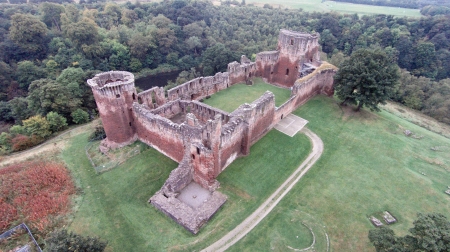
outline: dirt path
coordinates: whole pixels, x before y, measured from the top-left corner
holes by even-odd
[[[3,166],[17,162],[22,161],[33,158],[39,159],[42,155],[56,155],[65,145],[70,138],[85,132],[92,127],[93,123],[89,123],[78,127],[67,130],[59,135],[46,141],[45,142],[30,149],[5,156],[1,157],[0,166]]]
[[[256,210],[240,224],[238,226],[223,237],[208,247],[202,250],[203,252],[214,251],[224,251],[237,242],[253,229],[264,217],[268,215],[271,211],[304,175],[320,157],[323,151],[323,142],[319,137],[307,128],[303,128],[301,131],[311,140],[313,146],[312,151],[305,160],[283,184]]]

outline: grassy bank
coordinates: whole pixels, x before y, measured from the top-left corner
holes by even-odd
[[[242,104],[247,103],[251,103],[257,99],[267,91],[271,91],[275,96],[275,102],[276,106],[280,106],[289,99],[290,95],[290,90],[277,87],[266,83],[260,78],[253,78],[254,84],[250,86],[242,83],[240,84],[236,84],[226,89],[211,95],[211,98],[203,100],[205,101],[203,102],[209,105],[223,110],[229,112],[231,112],[238,108]]]
[[[108,251],[173,251],[198,250],[218,239],[238,224],[261,204],[298,166],[310,151],[310,144],[306,136],[299,134],[292,138],[273,130],[251,148],[251,154],[247,157],[239,158],[224,171],[218,178],[221,184],[220,191],[228,196],[228,200],[223,207],[201,231],[198,235],[194,236],[146,202],[159,189],[167,178],[171,170],[175,168],[177,164],[151,148],[143,147],[141,154],[133,157],[121,165],[109,171],[97,175],[85,155],[84,147],[87,143],[88,133],[74,137],[65,150],[61,153],[62,159],[66,162],[82,192],[76,206],[77,210],[69,227],[73,231],[86,235],[95,235],[109,241]]]
[[[318,225],[323,225],[330,238],[332,251],[375,251],[367,237],[369,229],[374,228],[367,218],[371,215],[388,209],[399,221],[390,227],[399,235],[405,235],[415,219],[417,212],[440,212],[449,217],[450,197],[443,192],[450,184],[450,140],[406,121],[387,112],[375,113],[364,111],[356,113],[350,108],[340,108],[334,100],[318,96],[294,112],[309,121],[308,127],[322,138],[324,145],[324,152],[321,158],[265,220],[259,224],[255,230],[233,247],[230,251],[252,251],[262,248],[268,249],[279,243],[279,237],[271,235],[285,229],[297,226],[302,217],[292,217],[293,222],[286,225],[277,225],[278,221],[283,221],[286,215],[297,213],[304,213],[313,217]],[[286,233],[286,241],[279,246],[294,246],[296,238]],[[402,133],[406,129],[412,131],[419,139],[407,137]],[[431,148],[437,146],[439,150],[434,152]]]

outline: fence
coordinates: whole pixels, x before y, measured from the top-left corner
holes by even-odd
[[[19,230],[23,230],[27,231],[28,235],[32,240],[36,247],[36,249],[38,252],[42,252],[41,248],[40,247],[36,241],[30,230],[26,224],[24,223],[21,224],[7,231],[0,235],[0,243],[9,238],[13,235],[17,233]],[[26,249],[28,245],[28,244],[24,246],[19,250],[17,251],[31,251],[28,249]]]

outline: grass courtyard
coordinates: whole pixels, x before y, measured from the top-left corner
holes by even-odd
[[[235,84],[228,88],[214,94],[208,99],[204,99],[204,103],[228,112],[232,112],[236,109],[242,104],[247,103],[251,103],[257,99],[267,91],[271,91],[275,96],[275,102],[276,106],[280,106],[290,98],[290,90],[288,89],[280,88],[266,83],[260,78],[253,78],[254,84],[249,86],[244,83]]]

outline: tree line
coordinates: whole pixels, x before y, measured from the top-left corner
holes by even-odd
[[[121,5],[112,2],[102,3],[63,4],[46,2],[38,4],[0,5],[0,120],[17,125],[0,136],[0,143],[3,152],[9,152],[20,137],[17,147],[31,145],[71,124],[84,122],[95,116],[95,102],[85,80],[102,71],[123,70],[134,72],[138,76],[172,70],[190,70],[201,66],[205,76],[220,71],[226,71],[227,63],[239,59],[241,55],[254,56],[257,52],[276,49],[279,29],[321,33],[320,44],[330,61],[338,66],[347,57],[359,49],[378,47],[384,50],[391,60],[404,70],[402,74],[402,87],[392,99],[431,115],[444,122],[450,123],[448,81],[450,74],[450,29],[448,16],[431,16],[419,18],[396,17],[383,15],[363,16],[333,13],[310,13],[295,9],[261,8],[245,5],[244,1],[238,6],[215,6],[208,1],[194,0],[172,0],[159,3],[128,3]],[[24,122],[30,118],[50,129],[39,135]],[[48,118],[58,117],[57,125]],[[185,78],[197,74],[185,72]],[[24,140],[34,138],[32,144]]]

